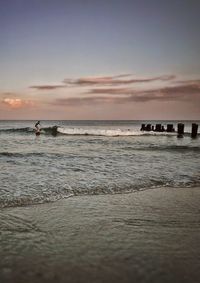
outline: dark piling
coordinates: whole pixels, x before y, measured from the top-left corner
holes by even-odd
[[[174,132],[175,130],[173,126],[173,124],[167,124],[167,132]]]
[[[147,131],[151,131],[151,124],[147,124],[145,131],[146,130]]]
[[[184,133],[184,124],[182,123],[178,123],[177,128],[177,137],[183,137]]]
[[[144,131],[145,131],[146,126],[147,125],[143,124],[141,125],[141,129],[139,130]]]
[[[194,123],[192,123],[192,129],[191,136],[192,138],[196,138],[197,136],[198,128],[198,124]]]
[[[155,129],[156,132],[161,132],[162,130],[162,125],[160,124],[156,124]]]

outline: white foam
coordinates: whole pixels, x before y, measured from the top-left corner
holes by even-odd
[[[65,128],[59,127],[58,130],[58,132],[63,134],[70,135],[84,135],[103,136],[107,136],[111,137],[118,136],[132,136],[151,135],[175,135],[172,133],[165,133],[167,132],[160,133],[151,131],[149,132],[145,132],[128,129],[129,130],[123,129],[95,129],[73,128]]]

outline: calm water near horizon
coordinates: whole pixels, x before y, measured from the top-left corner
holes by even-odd
[[[169,133],[141,132],[140,128],[143,121],[41,121],[42,130],[40,136],[36,137],[34,131],[35,121],[0,121],[0,178],[1,182],[0,195],[0,207],[27,205],[53,201],[75,195],[108,194],[125,193],[158,187],[194,187],[200,185],[200,168],[199,164],[200,150],[200,141],[199,136],[195,139],[190,138],[191,125],[192,121],[184,121],[186,135],[182,138],[177,138],[176,133]],[[55,138],[46,130],[55,125],[58,125],[58,134]],[[161,124],[173,123],[175,127],[178,121],[159,121]],[[157,121],[146,121],[155,125]]]

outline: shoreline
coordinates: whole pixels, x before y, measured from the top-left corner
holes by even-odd
[[[8,282],[108,282],[197,282],[200,276],[199,266],[200,262],[199,256],[200,248],[199,238],[200,230],[199,198],[200,194],[200,187],[194,188],[157,188],[124,194],[102,195],[88,195],[72,197],[54,202],[37,205],[17,207],[9,207],[0,211],[1,224],[0,269],[0,279],[1,283]]]
[[[126,195],[138,193],[147,191],[152,190],[164,190],[171,189],[171,190],[175,189],[179,190],[188,189],[200,189],[200,187],[199,186],[189,187],[168,187],[158,186],[160,187],[156,187],[144,188],[140,189],[131,191],[120,192],[108,193],[102,193],[80,194],[73,194],[59,198],[55,200],[46,201],[42,202],[34,203],[28,203],[17,205],[9,205],[0,207],[0,211],[2,210],[10,209],[31,207],[45,205],[50,205],[56,203],[62,202],[75,197],[76,198],[92,197],[105,196]]]

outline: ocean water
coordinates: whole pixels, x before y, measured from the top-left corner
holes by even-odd
[[[126,193],[158,187],[195,187],[200,185],[200,138],[192,139],[190,135],[192,121],[159,121],[161,124],[174,123],[175,129],[178,122],[184,122],[186,135],[182,138],[177,138],[177,132],[171,133],[140,132],[141,123],[150,123],[155,125],[158,121],[41,121],[42,130],[39,137],[35,136],[34,127],[35,121],[0,121],[0,208],[43,203],[78,195],[109,194]],[[51,130],[54,125],[58,126],[58,135],[52,137]]]

